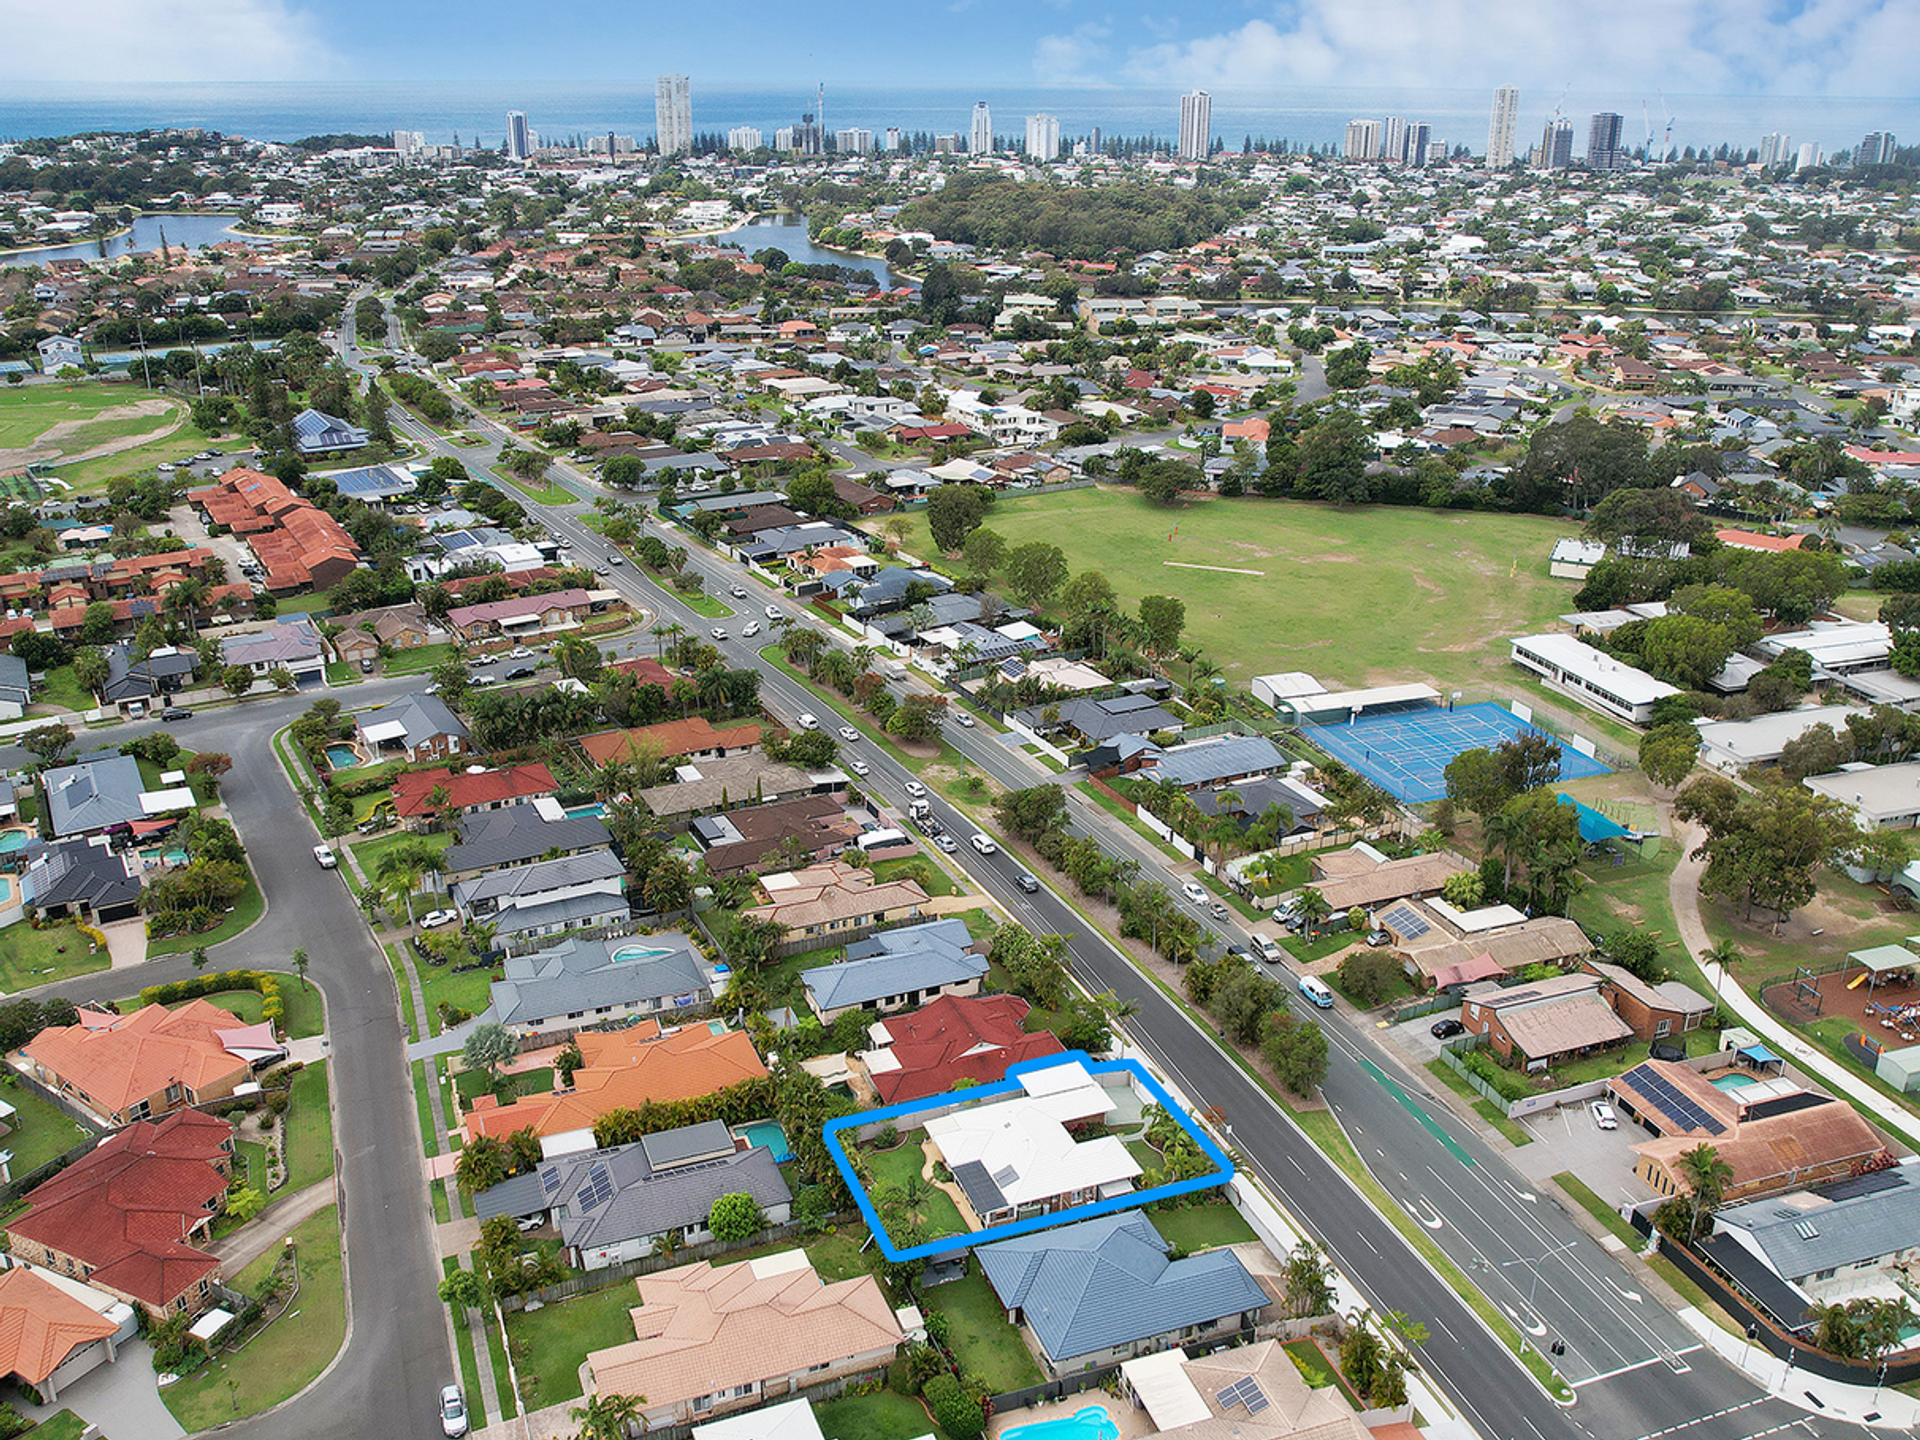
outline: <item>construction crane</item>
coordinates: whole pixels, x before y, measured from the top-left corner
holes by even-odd
[[[1651,147],[1653,131],[1648,107],[1643,98],[1643,119],[1645,123],[1645,139],[1642,155],[1643,163],[1650,165],[1654,162]]]
[[[1671,160],[1673,155],[1671,143],[1673,127],[1675,123],[1675,118],[1669,105],[1665,100],[1663,92],[1657,92],[1662,101],[1663,112],[1667,116],[1663,141],[1662,162]]]

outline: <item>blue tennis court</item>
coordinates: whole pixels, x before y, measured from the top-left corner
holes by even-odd
[[[1460,753],[1474,748],[1491,748],[1524,732],[1541,733],[1498,704],[1483,702],[1447,709],[1435,707],[1363,715],[1355,722],[1307,727],[1302,733],[1314,744],[1403,802],[1418,804],[1445,796],[1444,768]],[[1561,781],[1610,774],[1610,768],[1562,741]]]

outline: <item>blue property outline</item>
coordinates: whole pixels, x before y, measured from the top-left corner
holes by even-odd
[[[1233,1162],[1190,1118],[1187,1113],[1137,1060],[1095,1061],[1083,1051],[1070,1051],[1016,1064],[1002,1081],[914,1100],[833,1120],[823,1128],[823,1140],[885,1258],[894,1262],[925,1258],[1129,1209],[1223,1184],[1235,1177]],[[1019,1076],[1069,1062],[1079,1062],[1092,1075],[1128,1072],[1216,1165],[1213,1173],[1167,1184],[977,1231],[966,1232],[902,1250],[895,1248],[839,1137],[839,1132],[962,1101],[970,1103],[1024,1091]]]

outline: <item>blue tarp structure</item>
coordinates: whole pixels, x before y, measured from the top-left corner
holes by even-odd
[[[1764,1069],[1775,1066],[1784,1068],[1784,1061],[1763,1044],[1755,1043],[1742,1048],[1737,1052],[1739,1057],[1757,1069]]]
[[[1608,840],[1628,837],[1630,833],[1628,829],[1599,811],[1583,804],[1563,793],[1557,796],[1559,803],[1573,806],[1578,814],[1578,830],[1580,838],[1585,844],[1595,844]]]

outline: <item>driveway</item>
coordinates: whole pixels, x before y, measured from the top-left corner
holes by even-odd
[[[1533,1142],[1507,1153],[1507,1162],[1536,1183],[1546,1183],[1552,1176],[1569,1170],[1610,1205],[1651,1199],[1655,1193],[1632,1174],[1636,1159],[1632,1147],[1649,1139],[1646,1131],[1621,1114],[1617,1130],[1600,1130],[1584,1103],[1539,1113],[1517,1123],[1534,1137]]]
[[[61,1392],[55,1405],[34,1407],[16,1398],[13,1404],[31,1419],[41,1422],[64,1407],[92,1424],[102,1436],[138,1438],[142,1440],[175,1440],[187,1434],[161,1400],[150,1345],[137,1337],[122,1345],[114,1363],[103,1364]]]

